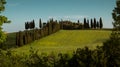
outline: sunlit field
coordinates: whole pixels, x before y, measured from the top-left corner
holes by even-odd
[[[28,53],[31,47],[33,48],[31,49],[38,50],[38,53],[71,53],[78,48],[82,48],[86,46],[87,46],[91,49],[95,49],[97,45],[98,46],[101,46],[103,42],[107,40],[108,39],[111,32],[112,31],[104,30],[61,30],[55,33],[45,37],[39,40],[34,41],[34,42],[21,47],[16,48],[12,48],[12,51],[16,53],[20,54],[24,52],[26,54]]]

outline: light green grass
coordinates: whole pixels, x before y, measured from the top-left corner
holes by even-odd
[[[61,30],[53,34],[43,38],[39,40],[37,40],[30,44],[28,44],[24,46],[17,48],[11,49],[14,51],[16,52],[14,53],[18,53],[20,54],[22,52],[28,53],[30,49],[30,47],[31,47],[36,50],[39,50],[39,53],[52,53],[50,52],[59,53],[70,53],[74,51],[74,50],[78,48],[82,48],[86,46],[87,46],[91,49],[95,49],[98,44],[99,46],[103,44],[101,43],[108,39],[111,32],[112,31],[100,30]]]

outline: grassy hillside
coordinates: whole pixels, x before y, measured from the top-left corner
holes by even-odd
[[[100,30],[62,30],[58,31],[58,32],[51,35],[43,38],[32,43],[18,48],[13,48],[12,50],[16,52],[16,53],[25,52],[25,53],[29,52],[31,46],[34,49],[39,51],[39,53],[52,53],[50,52],[58,53],[63,52],[61,53],[66,53],[66,52],[70,53],[77,48],[82,48],[86,46],[87,46],[91,49],[96,49],[94,48],[98,45],[102,45],[102,41],[103,42],[107,39],[108,39],[111,32],[112,31]]]

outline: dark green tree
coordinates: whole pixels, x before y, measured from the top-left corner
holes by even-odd
[[[19,33],[17,31],[16,36],[16,45],[19,45]]]
[[[98,21],[97,22],[97,28],[100,28],[100,25]]]
[[[105,61],[106,67],[119,67],[120,65],[119,61],[120,63],[120,9],[119,11],[120,7],[120,0],[117,0],[116,2],[116,6],[113,11],[112,16],[114,21],[113,24],[114,27],[109,40],[104,43],[103,45],[104,57],[106,60],[105,59],[106,63]]]
[[[48,22],[48,30],[49,32],[48,33],[49,35],[52,34],[52,23]]]
[[[31,28],[30,27],[29,24],[29,22],[26,23],[27,29]]]
[[[26,30],[29,29],[29,25],[28,22],[25,22],[25,28]]]
[[[10,22],[7,18],[7,17],[0,15],[0,45],[1,44],[6,40],[6,36],[4,32],[2,30],[2,25],[5,23],[10,23]],[[5,8],[6,0],[0,0],[0,14],[5,10]]]
[[[32,26],[33,30],[35,27],[35,21],[33,19]]]
[[[85,30],[87,25],[86,24],[87,22],[85,17],[84,19],[84,28]]]
[[[102,19],[100,16],[99,22],[100,26],[100,30],[101,29],[103,28],[103,24]]]
[[[89,29],[90,28],[89,24],[89,20],[87,20],[87,28]]]
[[[93,20],[91,18],[91,28],[94,28]]]
[[[96,29],[96,18],[94,18],[94,29]]]
[[[78,19],[77,23],[79,24],[80,22]]]
[[[24,32],[20,31],[15,35],[17,35],[16,38],[16,45],[21,46],[24,44],[23,39],[23,33]]]
[[[39,23],[39,27],[41,30],[42,26],[42,22],[40,18]]]

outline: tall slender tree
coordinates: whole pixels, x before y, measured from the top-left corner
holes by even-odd
[[[35,27],[35,21],[33,19],[32,26],[33,30]]]
[[[39,27],[41,30],[42,26],[42,22],[40,18],[39,20]]]
[[[95,27],[94,26],[92,18],[91,21],[91,28]]]
[[[29,23],[27,22],[25,22],[25,28],[26,30],[29,29]]]
[[[97,22],[97,26],[96,24],[97,28],[100,28],[100,25],[98,21]]]
[[[103,24],[101,16],[99,20],[100,28],[100,29],[103,28]]]
[[[94,18],[94,27],[96,30],[96,18]]]
[[[27,23],[25,21],[25,29],[27,29]]]
[[[80,22],[78,19],[77,23],[79,24]]]
[[[86,29],[86,22],[87,24],[86,18],[84,18],[84,29]]]
[[[89,26],[89,20],[87,20],[87,28],[91,28]]]

